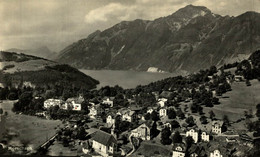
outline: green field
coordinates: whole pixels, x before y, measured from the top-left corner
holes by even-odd
[[[56,133],[56,129],[55,128],[59,125],[61,125],[61,121],[57,120],[50,120],[42,119],[37,117],[24,115],[20,114],[16,114],[11,111],[11,109],[13,105],[13,101],[4,101],[0,106],[1,108],[2,106],[3,110],[8,112],[8,115],[6,121],[6,129],[7,127],[9,133],[13,133],[18,135],[17,137],[13,137],[12,139],[8,141],[10,145],[17,146],[21,145],[24,142],[28,142],[30,147],[34,148],[38,147],[40,145]]]
[[[216,105],[212,108],[210,108],[204,107],[204,112],[207,113],[211,110],[213,110],[215,114],[217,119],[222,119],[223,115],[227,115],[231,121],[234,121],[242,117],[244,117],[244,111],[249,111],[247,110],[252,109],[253,113],[255,113],[257,104],[260,103],[260,82],[256,80],[252,80],[251,82],[252,86],[247,86],[246,87],[245,82],[235,82],[231,85],[233,90],[223,95],[223,96],[227,98],[221,98],[220,96],[220,104]]]

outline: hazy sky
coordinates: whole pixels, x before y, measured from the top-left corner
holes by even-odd
[[[159,17],[169,15],[181,8],[189,4],[205,6],[215,13],[222,15],[227,15],[236,16],[247,11],[255,11],[260,12],[260,0],[0,0],[0,50],[15,48],[28,49],[46,45],[52,50],[59,51],[69,44],[73,43],[80,39],[88,36],[88,34],[98,29],[103,30],[123,20],[145,19],[152,20]]]

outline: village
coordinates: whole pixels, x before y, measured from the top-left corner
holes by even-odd
[[[66,100],[56,97],[45,99],[39,95],[31,96],[30,101],[35,103],[39,101],[42,106],[33,111],[33,109],[28,112],[29,107],[24,109],[20,107],[22,101],[27,102],[28,99],[20,100],[14,104],[13,110],[18,114],[24,113],[46,119],[60,119],[65,126],[60,128],[53,137],[41,146],[37,153],[45,153],[54,140],[60,141],[64,147],[75,145],[79,146],[84,156],[149,156],[195,157],[199,156],[204,157],[208,157],[245,156],[246,153],[254,148],[254,144],[260,140],[259,131],[255,130],[251,126],[259,122],[251,110],[246,111],[243,117],[235,120],[230,120],[229,115],[223,115],[221,119],[211,108],[214,106],[221,106],[220,99],[228,99],[222,96],[231,91],[232,84],[242,84],[250,87],[251,83],[236,71],[236,74],[226,70],[217,70],[214,66],[210,70],[202,71],[196,74],[186,77],[175,77],[170,83],[167,79],[155,84],[151,84],[143,87],[139,86],[134,89],[128,90],[124,90],[120,87],[105,87],[85,93],[78,93],[77,96],[67,98]],[[236,128],[237,124],[243,124],[248,121],[252,121],[247,123],[248,127]],[[30,83],[26,82],[25,85],[30,86],[29,91],[34,89]],[[3,112],[0,118],[4,119]],[[163,89],[161,83],[165,83]],[[260,106],[257,104],[257,111]]]

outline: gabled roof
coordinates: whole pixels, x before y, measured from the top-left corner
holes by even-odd
[[[114,136],[110,134],[100,130],[95,132],[91,135],[93,141],[95,141],[102,144],[106,146],[108,146],[112,143],[116,144],[117,142]]]

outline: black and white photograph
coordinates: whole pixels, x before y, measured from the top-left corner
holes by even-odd
[[[51,156],[100,157],[260,157],[260,0],[0,0],[0,157],[19,156]]]

